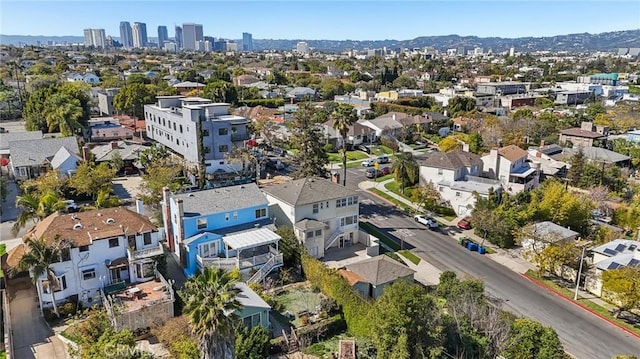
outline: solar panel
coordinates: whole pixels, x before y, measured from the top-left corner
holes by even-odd
[[[615,249],[617,252],[621,252],[625,250],[627,247],[623,244],[618,244]]]
[[[618,254],[618,252],[612,249],[608,248],[607,248],[603,250],[604,253],[609,255],[613,255],[611,256]]]

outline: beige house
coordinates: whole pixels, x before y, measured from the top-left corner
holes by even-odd
[[[262,189],[269,203],[269,213],[273,215],[277,225],[293,226],[295,234],[310,254],[317,258],[323,258],[327,250],[333,247],[343,248],[358,242],[359,201],[357,192],[322,178],[310,177],[273,185],[267,186]]]
[[[572,147],[591,147],[598,144],[607,138],[609,132],[609,128],[605,126],[596,126],[591,122],[582,122],[580,128],[571,128],[560,131],[559,138],[559,144],[565,147],[568,143],[572,143]]]
[[[338,272],[348,283],[358,291],[363,298],[370,299],[376,299],[382,295],[385,288],[391,285],[398,280],[405,280],[412,283],[414,279],[414,275],[415,271],[385,255],[375,257],[351,264],[339,269]]]

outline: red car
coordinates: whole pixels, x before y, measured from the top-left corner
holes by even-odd
[[[464,218],[457,222],[457,227],[461,229],[466,230],[472,229],[471,218],[472,217],[464,217]]]
[[[386,175],[390,174],[390,168],[388,167],[385,167],[381,168],[381,171],[382,175]]]

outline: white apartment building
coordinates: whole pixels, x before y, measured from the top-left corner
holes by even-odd
[[[172,96],[158,96],[156,104],[144,105],[144,110],[148,137],[162,144],[181,156],[192,165],[197,166],[199,161],[197,126],[198,122],[202,124],[203,142],[206,172],[211,173],[223,171],[228,172],[233,171],[238,164],[230,164],[226,157],[235,147],[243,147],[245,140],[249,139],[247,128],[248,119],[228,113],[229,103],[214,103],[210,100],[198,97]]]
[[[528,162],[528,152],[514,145],[510,145],[499,149],[493,148],[489,154],[482,157],[483,167],[485,177],[498,180],[503,187],[509,194],[513,194],[532,189],[538,186],[540,173],[540,162]]]
[[[139,283],[155,279],[155,257],[164,254],[163,245],[159,243],[158,230],[146,217],[122,207],[116,207],[69,214],[55,213],[44,219],[29,230],[23,237],[25,241],[42,238],[62,248],[59,261],[52,265],[58,283],[49,283],[45,274],[35,282],[41,307],[52,307],[52,289],[56,302],[62,302],[75,295],[85,308],[100,301],[100,289],[114,284]],[[60,244],[53,242],[57,236],[61,240]]]
[[[84,46],[92,46],[98,48],[106,48],[106,38],[104,29],[84,29]]]

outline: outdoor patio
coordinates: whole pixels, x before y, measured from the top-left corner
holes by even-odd
[[[333,268],[339,268],[352,263],[361,261],[365,259],[370,258],[367,254],[366,245],[359,243],[357,243],[347,247],[339,248],[333,247],[325,251],[325,256],[322,260],[328,267]]]

